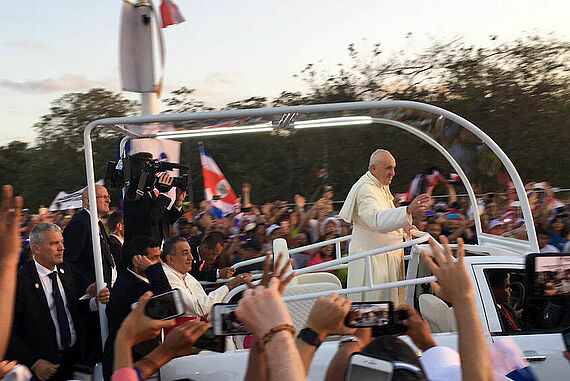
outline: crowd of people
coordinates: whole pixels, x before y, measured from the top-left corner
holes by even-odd
[[[316,348],[330,335],[352,335],[342,342],[326,374],[327,381],[344,379],[350,355],[356,351],[387,357],[410,365],[404,373],[414,369],[414,379],[439,379],[438,356],[455,357],[455,372],[467,380],[492,380],[493,373],[479,317],[475,308],[473,286],[463,263],[464,243],[475,243],[474,212],[466,198],[458,198],[453,184],[447,184],[448,200],[432,203],[431,194],[418,196],[408,203],[397,195],[393,201],[389,192],[385,193],[390,211],[402,210],[402,220],[385,231],[397,230],[399,242],[412,226],[429,233],[445,246],[443,253],[431,238],[432,258],[424,253],[423,260],[439,281],[431,286],[441,299],[453,304],[459,339],[458,353],[436,345],[419,314],[395,295],[384,297],[408,313],[406,333],[424,354],[419,360],[407,345],[395,337],[373,337],[370,328],[350,329],[343,324],[352,300],[335,294],[317,299],[306,323],[307,337],[302,330],[297,341],[290,314],[281,297],[294,272],[284,279],[285,271],[322,263],[349,254],[348,242],[342,242],[339,253],[335,244],[300,251],[291,256],[291,266],[281,267],[279,258],[274,275],[269,253],[276,238],[284,238],[289,248],[297,248],[351,234],[354,226],[368,218],[379,232],[384,233],[377,213],[369,216],[361,213],[367,204],[361,200],[348,207],[344,217],[336,211],[333,190],[329,186],[318,201],[309,206],[305,197],[296,194],[292,203],[279,200],[259,206],[252,204],[250,183],[242,185],[242,205],[221,219],[215,216],[212,203],[202,202],[197,209],[185,199],[185,190],[177,189],[174,201],[167,196],[173,179],[163,174],[153,186],[126,200],[124,212],[112,207],[108,190],[99,184],[95,188],[99,237],[92,239],[90,195],[86,187],[82,195],[83,207],[72,214],[59,210],[51,214],[43,207],[36,216],[22,211],[23,199],[13,196],[11,186],[4,187],[0,215],[0,268],[2,296],[10,307],[2,310],[0,356],[19,363],[0,362],[0,378],[6,374],[23,379],[32,376],[40,380],[66,380],[77,370],[91,374],[96,363],[103,362],[104,379],[125,380],[147,379],[172,358],[197,353],[193,345],[199,337],[211,328],[211,311],[214,304],[222,302],[231,290],[242,285],[250,286],[240,296],[236,315],[252,334],[246,380],[305,380]],[[531,183],[526,186],[542,251],[568,251],[569,223],[566,203],[556,199],[547,183]],[[522,238],[526,233],[515,191],[511,186],[506,194],[486,194],[477,199],[483,232]],[[371,157],[369,169],[352,197],[367,197],[365,187],[387,188],[394,174],[395,161],[387,151],[377,150]],[[180,319],[163,321],[150,319],[143,311],[151,296],[175,289],[180,290],[184,311]],[[93,242],[101,247],[103,287],[97,287],[93,253]],[[103,346],[101,341],[98,310],[104,305],[110,335]],[[259,257],[264,261],[236,268],[235,263]],[[163,328],[169,331],[161,344],[156,337]],[[261,282],[254,286],[252,273],[262,273]],[[339,270],[334,273],[346,284],[346,271]],[[456,254],[452,253],[449,243],[457,243]],[[384,172],[380,166],[389,163]]]

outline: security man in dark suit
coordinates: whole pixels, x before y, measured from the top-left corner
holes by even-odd
[[[87,309],[98,302],[105,303],[109,301],[109,292],[107,288],[102,289],[95,300],[80,302],[75,291],[72,269],[63,262],[64,243],[60,228],[56,224],[40,223],[30,233],[30,246],[35,259],[27,263],[20,269],[18,276],[12,334],[6,358],[16,360],[30,368],[38,380],[67,380],[72,378],[74,364],[79,360],[80,353],[77,349],[80,342],[84,339],[82,322],[80,316],[80,309]]]
[[[96,294],[95,275],[89,205],[89,200],[87,188],[82,193],[83,208],[79,213],[75,214],[63,232],[65,249],[64,254],[64,262],[72,268],[76,287],[76,295],[80,297],[87,293]],[[108,288],[111,289],[117,277],[117,267],[110,248],[108,236],[100,219],[109,213],[110,198],[107,189],[103,186],[95,185],[100,242],[104,280]],[[102,357],[99,318],[96,312],[85,310],[82,317],[85,323],[86,334],[93,340],[82,346],[84,365],[91,369]]]
[[[221,254],[223,250],[224,238],[221,232],[214,231],[205,234],[203,237],[199,246],[191,246],[191,252],[193,256],[193,264],[190,273],[193,277],[200,281],[205,281],[214,282],[219,278],[227,279],[234,275],[236,269],[229,267],[218,269],[214,268],[213,265],[216,261],[217,257]]]
[[[125,243],[123,250],[123,259],[122,270],[113,289],[110,301],[105,311],[108,319],[109,335],[105,345],[103,364],[104,379],[110,379],[113,366],[114,344],[115,337],[123,321],[131,311],[131,305],[136,302],[146,291],[152,291],[155,296],[170,290],[170,285],[162,267],[160,244],[148,236],[138,236]],[[151,341],[139,344],[133,348],[133,356],[135,361],[145,356],[156,346]]]

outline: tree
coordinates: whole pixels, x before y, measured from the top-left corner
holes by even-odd
[[[182,87],[171,92],[171,96],[162,100],[163,103],[170,107],[161,113],[174,113],[210,111],[214,110],[213,108],[205,106],[205,104],[201,101],[197,100],[192,96],[196,89],[191,89],[186,87]]]
[[[86,185],[85,166],[83,151],[83,132],[88,123],[94,120],[103,118],[133,115],[136,110],[137,103],[126,99],[105,89],[95,88],[83,93],[69,93],[53,101],[49,113],[41,117],[40,121],[33,126],[39,132],[36,146],[32,146],[21,142],[14,142],[0,148],[0,182],[14,184],[16,191],[24,195],[27,207],[36,208],[41,204],[48,204],[61,190],[74,191]],[[118,134],[108,129],[96,129],[92,132],[96,177],[101,179],[104,175],[107,161],[117,158]]]
[[[84,93],[68,93],[52,102],[49,113],[43,116],[34,126],[38,133],[38,142],[44,142],[60,140],[71,146],[83,147],[83,132],[88,123],[98,119],[135,115],[139,103],[124,98],[119,94],[115,94],[108,90],[101,88],[94,88]],[[101,138],[117,137],[117,133],[107,129],[95,129],[91,135],[94,143]]]

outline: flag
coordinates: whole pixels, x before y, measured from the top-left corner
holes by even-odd
[[[321,169],[315,173],[315,177],[316,176],[319,178],[323,178],[327,176],[327,173],[325,168],[323,168]]]
[[[235,208],[238,203],[238,200],[233,190],[223,174],[213,159],[204,150],[202,143],[199,144],[202,171],[204,180],[204,191],[206,201],[212,205],[213,212],[217,218],[221,218],[235,211]],[[217,195],[216,199],[213,198]]]
[[[162,20],[162,27],[165,28],[171,25],[178,24],[184,22],[185,20],[178,7],[172,0],[162,0],[160,8]]]
[[[409,186],[406,196],[406,201],[411,202],[414,198],[427,191],[434,188],[438,183],[440,181],[447,183],[456,183],[460,182],[460,176],[452,172],[447,178],[436,166],[425,170],[421,173],[415,176]]]

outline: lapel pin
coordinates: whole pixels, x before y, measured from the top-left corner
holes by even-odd
[[[37,283],[35,283],[35,288],[38,289],[39,289],[39,284]]]
[[[60,268],[59,271],[63,274],[64,273],[64,269]]]

